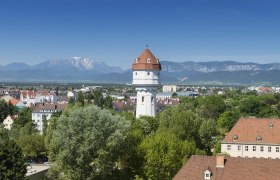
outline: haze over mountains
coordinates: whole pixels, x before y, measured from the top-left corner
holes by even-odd
[[[280,84],[280,63],[270,63],[266,64],[250,63],[244,63],[233,61],[225,61],[193,62],[191,61],[181,62],[161,61],[162,67],[162,83],[205,84],[271,84],[275,85]],[[132,78],[131,71],[130,69],[123,69],[120,67],[112,67],[103,62],[98,62],[91,58],[75,57],[71,57],[73,58],[48,60],[35,65],[30,65],[23,63],[12,63],[4,65],[0,63],[0,81],[67,81],[71,82],[84,81],[106,83],[130,83]]]

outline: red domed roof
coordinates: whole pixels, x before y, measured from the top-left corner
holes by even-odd
[[[135,70],[161,70],[161,65],[159,61],[152,53],[149,49],[145,48],[141,55],[137,58],[135,59],[133,64],[132,65],[132,69]]]

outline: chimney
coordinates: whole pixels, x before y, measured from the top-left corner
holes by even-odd
[[[225,156],[223,154],[219,154],[217,155],[216,156],[216,168],[224,168],[225,162]]]

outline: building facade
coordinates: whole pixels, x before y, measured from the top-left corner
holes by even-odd
[[[279,159],[280,157],[280,119],[274,119],[252,118],[241,118],[235,125],[231,130],[231,131],[226,134],[226,136],[221,143],[221,152],[227,153],[232,157],[264,158]]]
[[[162,88],[163,92],[176,92],[177,90],[177,85],[164,85]]]
[[[67,105],[68,104],[57,104],[59,103],[47,104],[43,103],[36,106],[32,113],[32,120],[35,125],[36,129],[42,133],[43,131],[44,124],[43,120],[45,116],[46,120],[49,120],[54,112],[60,112],[64,111]]]
[[[13,116],[9,115],[5,118],[7,119],[4,119],[3,124],[5,129],[6,129],[10,130],[14,121],[17,117],[18,116]]]
[[[146,48],[138,58],[136,58],[132,66],[133,74],[133,82],[132,84],[136,87],[137,95],[136,112],[136,116],[137,118],[141,116],[155,116],[156,114],[156,95],[157,89],[160,84],[160,75],[161,65],[158,59],[154,56],[150,50]]]

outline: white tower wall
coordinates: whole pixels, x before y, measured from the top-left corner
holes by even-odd
[[[137,88],[136,87],[137,93],[137,101],[136,112],[136,116],[137,118],[141,116],[153,116],[153,118],[156,114],[156,94],[157,88],[155,87],[141,87]]]
[[[138,86],[143,86],[147,85],[154,86],[158,86],[160,81],[160,72],[156,70],[138,70],[133,72],[133,85]]]
[[[157,87],[159,86],[160,82],[160,74],[161,66],[159,60],[151,53],[149,49],[146,48],[143,52],[139,57],[135,59],[134,63],[132,64],[133,74],[133,80],[132,84],[136,87],[137,94],[136,115],[137,118],[141,116],[155,116],[156,114],[156,97]]]

